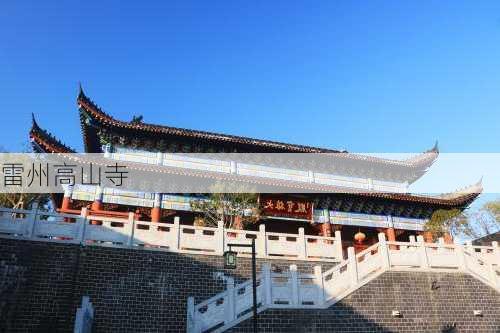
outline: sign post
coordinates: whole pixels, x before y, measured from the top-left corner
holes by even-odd
[[[252,253],[252,278],[253,300],[253,329],[254,333],[258,332],[257,326],[258,321],[257,304],[257,292],[256,269],[256,259],[255,238],[252,238],[252,244],[228,244],[229,250],[224,252],[224,269],[235,269],[237,266],[237,253],[231,250],[232,247],[251,247]]]

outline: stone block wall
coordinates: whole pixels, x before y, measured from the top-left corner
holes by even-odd
[[[82,296],[88,295],[95,308],[94,332],[185,332],[186,316],[186,303],[188,296],[195,296],[196,304],[216,294],[224,289],[222,281],[213,279],[214,272],[224,272],[239,281],[247,280],[251,275],[251,260],[247,258],[238,258],[238,269],[227,271],[223,270],[223,257],[217,256],[171,253],[163,251],[147,250],[137,250],[97,246],[83,246],[5,239],[0,239],[0,258],[6,265],[14,263],[24,271],[24,277],[15,293],[5,304],[10,310],[0,312],[0,332],[68,332],[72,330],[76,309],[80,304]],[[313,273],[314,262],[279,260],[270,260],[273,266],[285,270],[292,264],[296,264],[299,271]],[[257,260],[258,271],[262,263],[266,260]],[[331,267],[328,263],[323,269]]]
[[[77,308],[83,295],[88,295],[95,308],[94,332],[185,332],[187,296],[195,296],[197,304],[223,290],[223,282],[212,279],[215,272],[223,272],[223,257],[92,246],[85,247],[52,243],[0,239],[0,264],[4,267],[15,267],[15,272],[9,276],[10,281],[0,297],[3,305],[0,314],[0,332],[71,332]],[[387,272],[326,310],[267,310],[260,315],[260,332],[446,332],[500,332],[500,294],[467,274],[441,273]],[[251,261],[247,258],[239,258],[238,270],[225,272],[240,281],[248,279],[251,274]],[[297,264],[299,271],[312,273],[315,263],[298,261],[272,260],[273,266],[286,270],[290,264]],[[233,328],[234,333],[251,331],[251,319]],[[401,311],[402,318],[391,317],[392,310]],[[474,317],[473,310],[483,310],[483,317]],[[264,262],[259,260],[258,267]]]
[[[259,332],[438,332],[468,332],[472,333],[483,332],[496,333],[500,332],[500,294],[493,289],[467,274],[453,273],[392,272],[387,272],[327,309],[321,310],[266,310],[259,315]],[[230,332],[252,332],[252,321],[248,320],[235,327]],[[483,310],[483,317],[474,316],[474,310]],[[400,311],[401,317],[392,317],[392,310]]]

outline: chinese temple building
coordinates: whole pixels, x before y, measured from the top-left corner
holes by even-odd
[[[294,233],[302,226],[308,235],[331,236],[334,231],[340,231],[344,247],[354,246],[360,250],[377,241],[377,233],[384,232],[390,241],[408,241],[409,236],[424,235],[427,241],[433,241],[433,235],[424,231],[424,224],[437,209],[464,209],[482,192],[482,184],[478,183],[458,191],[440,195],[417,195],[408,193],[408,186],[423,176],[439,155],[437,144],[431,149],[421,154],[405,160],[394,160],[348,153],[344,151],[299,145],[143,123],[138,118],[130,122],[118,120],[103,111],[80,90],[77,101],[85,153],[111,153],[134,160],[157,165],[163,162],[163,154],[174,153],[318,153],[338,154],[351,167],[337,170],[335,175],[324,175],[319,171],[305,171],[306,181],[278,180],[263,176],[259,179],[272,185],[278,182],[280,186],[303,186],[305,194],[261,194],[259,200],[262,211],[259,223],[264,223],[268,231]],[[200,196],[186,194],[148,193],[112,190],[95,186],[77,186],[69,188],[64,194],[53,194],[53,202],[60,212],[76,213],[83,207],[87,207],[95,214],[111,216],[127,216],[129,212],[135,212],[140,219],[155,222],[172,222],[175,216],[180,216],[181,223],[192,224],[199,213],[192,209],[190,202]],[[76,151],[67,146],[39,126],[33,117],[33,124],[29,134],[34,151],[46,153],[71,153]],[[219,175],[238,181],[247,181],[259,176],[259,174],[233,170],[226,175]],[[334,186],[345,190],[328,193],[306,193],[308,188]],[[451,236],[445,234],[445,241],[452,242]],[[350,189],[362,189],[362,191],[350,191]]]

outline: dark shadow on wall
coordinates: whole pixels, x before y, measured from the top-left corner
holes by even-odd
[[[238,270],[223,270],[223,257],[192,254],[182,254],[157,250],[120,248],[100,246],[86,246],[6,239],[0,239],[0,260],[4,260],[9,266],[14,264],[10,258],[14,255],[16,259],[15,265],[24,268],[24,275],[15,296],[8,299],[9,311],[0,312],[0,332],[67,332],[72,330],[76,311],[84,295],[89,296],[95,308],[94,331],[102,332],[184,332],[186,323],[187,298],[193,295],[198,303],[224,290],[225,286],[221,280],[214,279],[214,273],[221,272],[234,277],[237,283],[246,280],[251,277],[251,260],[247,258],[239,258]],[[299,271],[311,273],[315,263],[300,261],[272,260],[273,266],[286,271],[291,264],[297,264]],[[266,261],[259,259],[257,263],[258,269]],[[324,268],[331,267],[331,263]]]
[[[73,328],[75,313],[83,295],[88,295],[95,308],[94,332],[186,332],[186,297],[195,296],[196,304],[225,289],[222,281],[213,279],[214,272],[223,272],[241,282],[251,277],[251,263],[249,258],[239,258],[238,270],[224,271],[222,257],[149,250],[138,250],[97,246],[81,246],[40,242],[0,239],[0,260],[10,261],[14,253],[17,259],[16,265],[25,267],[24,279],[8,312],[0,320],[3,332],[70,332]],[[330,308],[322,310],[267,310],[260,314],[260,332],[417,332],[421,331],[438,332],[456,323],[456,333],[475,327],[474,332],[493,332],[500,327],[500,298],[498,293],[467,275],[453,274],[388,272],[358,290]],[[290,264],[297,264],[299,271],[312,273],[315,263],[299,261],[269,260],[273,265],[285,271]],[[234,332],[251,332],[251,321],[246,321],[234,328]],[[484,317],[475,317],[471,314],[475,308],[483,310]],[[402,312],[402,318],[392,317],[392,309]],[[438,289],[431,289],[433,282],[437,283]],[[266,260],[258,260],[258,268],[262,264]]]
[[[385,273],[327,309],[317,310],[269,310],[262,312],[259,320],[261,332],[457,332],[500,332],[500,294],[493,289],[468,275],[459,273],[392,272]],[[252,332],[252,323],[248,320],[231,329],[231,332]],[[483,310],[483,316],[474,316],[474,310]],[[399,311],[401,315],[396,317],[391,314],[393,310]]]

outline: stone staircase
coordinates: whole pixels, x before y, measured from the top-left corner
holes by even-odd
[[[348,258],[329,270],[323,272],[320,265],[314,266],[314,274],[298,274],[296,265],[291,265],[289,271],[278,273],[272,272],[270,264],[262,265],[261,273],[257,277],[257,293],[258,313],[270,309],[323,309],[329,307],[385,272],[390,270],[424,272],[446,272],[467,273],[500,292],[500,251],[497,243],[493,242],[492,247],[451,244],[446,244],[441,240],[436,244],[425,243],[421,236],[408,242],[387,242],[384,234],[379,234],[379,242],[356,255],[353,248],[348,248]],[[223,332],[252,317],[253,298],[252,291],[252,279],[236,285],[233,279],[228,278],[226,290],[196,305],[192,297],[188,298],[187,321],[187,329],[188,333],[209,332]]]

